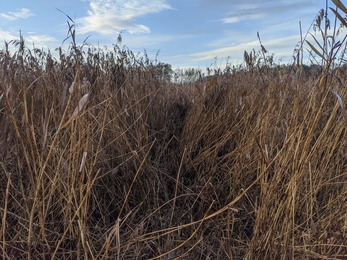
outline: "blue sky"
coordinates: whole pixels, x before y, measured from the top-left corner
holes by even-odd
[[[36,47],[54,49],[60,46],[67,35],[67,18],[54,8],[58,8],[75,20],[76,24],[77,41],[81,43],[90,35],[87,42],[96,45],[112,47],[112,44],[117,42],[118,33],[122,30],[123,44],[135,53],[141,52],[145,49],[151,59],[155,59],[155,55],[160,49],[159,60],[171,64],[175,68],[197,67],[203,70],[215,63],[223,69],[227,59],[235,65],[243,60],[243,51],[260,50],[256,32],[259,31],[263,44],[269,52],[275,54],[275,61],[285,63],[290,60],[295,46],[300,41],[299,20],[302,24],[303,32],[307,31],[319,10],[325,7],[325,1],[303,0],[165,0],[13,0],[1,0],[0,7],[0,38],[8,41],[19,38],[20,29],[28,47],[34,42]]]

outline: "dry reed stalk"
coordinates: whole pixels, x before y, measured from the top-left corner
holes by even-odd
[[[0,84],[0,144],[7,147],[0,151],[0,188],[4,191],[1,197],[1,252],[4,259],[50,258],[119,259],[159,258],[172,256],[193,259],[211,258],[228,259],[342,258],[346,255],[345,239],[346,163],[346,127],[339,112],[340,107],[345,118],[342,101],[347,98],[344,89],[336,91],[337,102],[330,89],[335,83],[342,87],[347,79],[343,73],[325,68],[318,79],[307,73],[296,79],[293,66],[271,67],[271,57],[261,43],[261,52],[245,52],[246,66],[223,72],[216,70],[214,76],[206,81],[206,92],[201,95],[202,82],[177,85],[157,80],[155,67],[146,56],[136,60],[129,50],[125,50],[117,45],[112,51],[76,45],[74,39],[68,52],[59,49],[58,63],[50,55],[36,51],[37,57],[29,55],[21,38],[18,54],[0,56],[1,72],[5,79]],[[334,65],[330,59],[341,49],[333,35],[330,45],[315,39],[313,53],[320,52],[327,67]],[[317,17],[317,21],[324,18],[324,14]],[[329,53],[327,46],[335,46]],[[325,28],[316,28],[324,32]]]

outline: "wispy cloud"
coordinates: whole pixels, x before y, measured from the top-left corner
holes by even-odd
[[[242,21],[247,21],[251,20],[262,19],[264,16],[265,12],[264,11],[266,10],[261,10],[261,8],[257,5],[240,5],[235,8],[236,10],[230,13],[224,18],[220,20],[224,23],[234,23]]]
[[[259,42],[256,40],[248,42],[239,44],[232,46],[223,48],[219,48],[212,50],[204,52],[195,53],[187,56],[187,62],[191,64],[195,64],[198,62],[204,61],[208,63],[212,62],[217,57],[219,61],[225,59],[233,55],[229,60],[235,64],[237,64],[243,61],[243,54],[245,50],[249,52],[253,49],[258,50],[260,49]],[[294,48],[297,43],[299,37],[295,35],[286,37],[279,38],[263,42],[264,46],[272,53],[276,53],[275,59],[284,59],[288,61],[292,58]]]
[[[32,10],[25,8],[21,8],[23,9],[16,9],[19,11],[15,12],[8,12],[7,14],[1,13],[0,16],[5,19],[10,20],[25,19],[31,16],[35,16],[34,15],[31,11]]]
[[[157,51],[162,48],[171,43],[174,42],[185,40],[191,38],[192,36],[184,34],[156,34],[152,35],[146,34],[138,34],[136,35],[127,35],[124,40],[123,38],[123,43],[127,46],[132,49],[141,49],[153,48],[157,50]]]
[[[16,39],[20,38],[18,37],[20,36],[15,35],[8,31],[5,31],[0,28],[0,38],[5,40],[6,41],[10,41]]]
[[[30,35],[26,37],[25,38],[25,42],[30,43],[34,43],[36,47],[41,46],[45,47],[51,43],[53,43],[57,41],[55,38],[48,35]]]
[[[46,48],[52,44],[58,42],[55,38],[48,35],[38,35],[34,32],[30,32],[29,35],[24,37],[25,42],[26,46],[32,47],[34,43],[36,48]],[[20,37],[19,33],[14,34],[14,33],[4,30],[3,31],[0,27],[0,38],[6,40],[4,41],[8,43],[11,41],[20,39]],[[16,48],[12,45],[10,45],[10,48],[13,52]]]
[[[297,14],[302,13],[306,10],[314,7],[311,1],[304,0],[298,1],[271,1],[268,0],[264,1],[256,1],[258,2],[250,1],[243,1],[242,3],[233,5],[232,11],[229,12],[226,17],[220,20],[223,23],[237,23],[241,21],[262,20],[268,17],[271,17],[271,19],[280,19],[279,14],[292,11],[292,12]],[[297,7],[300,6],[300,8]]]
[[[97,32],[103,35],[109,35],[118,33],[121,31],[125,30],[133,34],[140,33],[150,33],[150,28],[142,24],[137,24],[135,20],[138,18],[145,16],[152,13],[157,13],[167,9],[172,9],[172,7],[163,0],[90,0],[90,10],[88,10],[88,16],[76,20],[77,23],[81,24],[81,28],[79,28],[79,33]]]

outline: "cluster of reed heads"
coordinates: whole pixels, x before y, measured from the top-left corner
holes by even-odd
[[[238,67],[215,70],[213,76],[207,79],[181,84],[159,81],[155,63],[151,62],[146,55],[137,58],[131,51],[116,44],[112,50],[97,48],[86,44],[77,47],[74,39],[67,52],[60,48],[56,57],[49,52],[27,48],[23,39],[9,43],[17,45],[17,51],[10,53],[8,44],[0,54],[0,218],[0,254],[3,259],[275,259],[342,259],[347,257],[347,132],[343,102],[347,99],[345,84],[347,79],[343,64],[336,65],[336,54],[343,56],[346,42],[336,40],[338,30],[328,37],[327,22],[321,27],[319,22],[327,18],[325,9],[315,19],[315,29],[324,36],[321,41],[312,32],[311,39],[298,44],[296,62],[301,56],[305,43],[311,47],[311,57],[321,58],[318,72],[309,71],[299,62],[283,66],[275,66],[263,45],[260,51],[245,52],[245,64]],[[338,22],[345,26],[344,20],[339,13],[347,13],[339,1],[333,1],[340,10],[332,9]]]

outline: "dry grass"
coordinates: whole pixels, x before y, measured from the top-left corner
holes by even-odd
[[[292,67],[271,69],[265,64],[256,64],[255,53],[245,55],[248,69],[219,71],[205,82],[176,85],[157,81],[155,67],[146,56],[135,59],[131,52],[116,45],[112,51],[72,45],[68,52],[61,51],[57,60],[39,50],[28,50],[21,39],[17,52],[11,55],[6,49],[0,53],[1,76],[0,89],[0,217],[0,254],[3,259],[284,259],[345,259],[347,255],[346,237],[347,225],[347,137],[344,110],[334,94],[343,101],[347,99],[346,89],[342,88],[347,79],[341,71],[326,68],[316,80],[308,74],[297,79]]]

